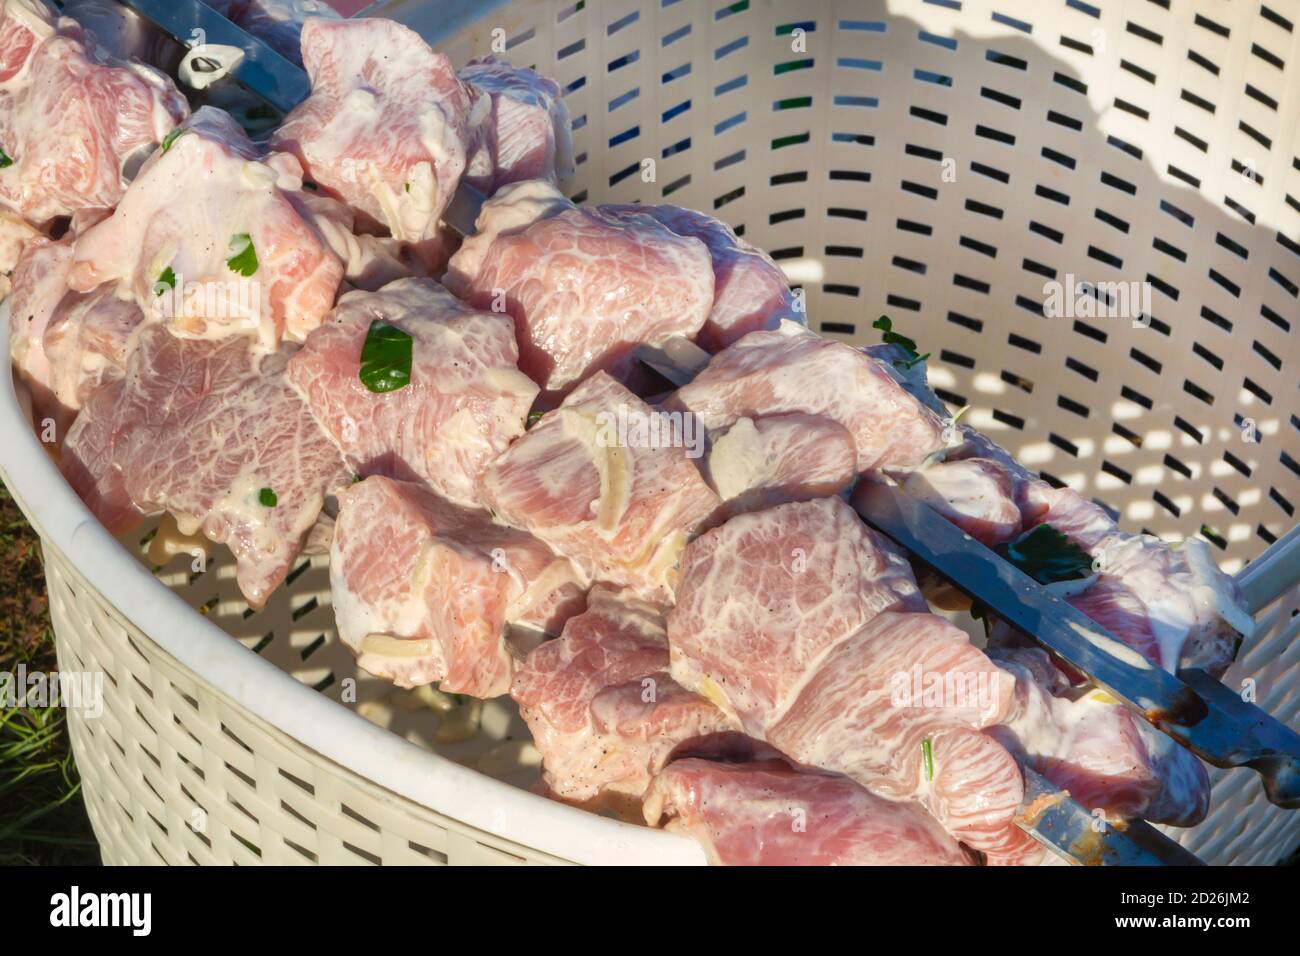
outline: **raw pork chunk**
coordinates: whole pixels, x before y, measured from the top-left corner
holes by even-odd
[[[1217,568],[1204,541],[1193,537],[1174,547],[1150,535],[1133,535],[1120,531],[1107,513],[1068,488],[1057,489],[1026,473],[1003,453],[997,457],[961,458],[939,462],[908,473],[902,487],[977,539],[989,545],[1007,542],[1046,523],[1093,556],[1095,574],[1080,586],[1071,585],[1065,599],[1155,665],[1172,671],[1197,666],[1218,677],[1232,662],[1240,635],[1250,633],[1254,625],[1239,605],[1235,583]],[[967,443],[987,451],[988,441],[980,436]]]
[[[31,392],[37,418],[52,417],[59,440],[84,401],[101,385],[122,377],[136,332],[145,317],[134,301],[118,297],[110,285],[86,294],[68,291],[66,280],[72,261],[72,241],[53,242],[42,237],[28,243],[13,273],[14,288],[11,303],[11,354]]]
[[[708,319],[694,340],[708,352],[718,352],[752,331],[776,329],[783,319],[806,325],[806,318],[796,305],[784,273],[767,254],[742,240],[723,222],[698,212],[669,204],[649,205],[605,206],[607,212],[622,215],[649,215],[678,235],[696,238],[705,243],[711,255],[714,274],[714,302]]]
[[[516,368],[518,353],[509,318],[472,310],[429,279],[401,279],[374,293],[354,292],[344,295],[326,323],[311,334],[289,363],[289,380],[301,391],[323,428],[333,437],[357,472],[424,482],[441,495],[463,505],[476,505],[475,482],[489,464],[521,434],[538,387]],[[372,323],[380,320],[413,337],[409,385],[389,392],[371,392],[359,378],[361,351]]]
[[[1141,818],[1185,827],[1199,823],[1208,811],[1210,793],[1208,775],[1200,760],[1101,691],[1072,695],[1068,678],[1053,663],[1045,651],[1037,648],[1009,649],[994,648],[989,657],[1016,678],[1015,708],[1004,724],[988,732],[1088,809],[1101,809],[1111,818]]]
[[[171,512],[185,535],[201,531],[211,540],[229,545],[237,560],[237,582],[251,606],[260,607],[287,575],[327,497],[348,482],[348,472],[336,447],[314,421],[309,410],[285,379],[286,353],[261,354],[240,337],[214,342],[181,340],[156,323],[142,330],[123,379],[98,390],[87,401],[67,438],[64,469],[74,487],[109,528],[121,529],[132,507],[143,513]]]
[[[755,421],[743,417],[716,439],[707,459],[710,484],[732,512],[759,510],[778,504],[837,495],[856,479],[856,446],[849,432],[831,419],[799,414],[765,416]]]
[[[670,602],[676,578],[677,559],[690,536],[720,504],[669,427],[633,429],[664,418],[609,376],[599,372],[574,391],[559,408],[547,413],[484,472],[480,488],[483,500],[508,524],[527,529],[576,563],[591,578],[635,589],[643,597]]]
[[[471,108],[471,149],[466,179],[489,197],[505,184],[527,180],[548,180],[564,192],[570,187],[575,169],[569,116],[558,83],[529,69],[515,66],[490,56],[472,60],[458,75],[486,103]]]
[[[904,556],[882,538],[871,532],[842,500],[829,498],[738,516],[694,541],[683,554],[678,599],[668,624],[673,646],[673,674],[685,685],[701,691],[741,719],[749,733],[760,738],[832,646],[885,610],[922,611],[926,608]]]
[[[645,820],[655,826],[664,815],[670,818],[666,828],[699,840],[713,865],[760,865],[965,866],[972,862],[957,843],[920,806],[881,799],[846,778],[798,771],[780,760],[728,765],[694,758],[675,761],[656,777],[645,804]]]
[[[585,590],[570,563],[525,532],[494,523],[486,511],[461,508],[413,484],[372,476],[342,494],[331,545],[331,591],[340,638],[354,651],[362,668],[406,688],[440,681],[441,690],[487,698],[508,692],[515,660],[506,640],[508,625],[515,624],[557,635],[568,616],[581,610]]]
[[[41,0],[6,0],[0,21],[0,147],[5,155],[0,173],[0,202],[37,225],[84,208],[113,208],[124,194],[123,166],[139,151],[161,142],[189,113],[187,103],[166,75],[140,63],[112,61],[74,20],[56,17]]]
[[[778,330],[753,332],[717,354],[693,381],[679,389],[665,405],[695,414],[712,433],[728,428],[741,418],[759,419],[768,415],[799,413],[825,417],[842,425],[854,439],[858,472],[887,467],[914,468],[946,444],[944,419],[910,395],[881,362],[848,345],[822,337],[792,322],[782,322]]]
[[[311,178],[387,229],[396,240],[418,243],[437,237],[440,218],[456,189],[467,162],[467,125],[471,103],[469,90],[456,76],[449,58],[432,50],[418,34],[395,22],[382,19],[331,20],[309,19],[302,29],[302,60],[311,80],[312,94],[291,112],[272,137],[272,148],[295,154]]]
[[[158,150],[146,163],[114,213],[78,238],[68,285],[86,293],[106,282],[120,282],[149,316],[163,319],[176,335],[209,339],[255,332],[264,348],[275,348],[283,338],[300,342],[332,308],[344,268],[299,213],[282,188],[278,171],[259,161],[256,149],[227,114],[206,106],[198,110],[166,150]]]
[[[632,349],[640,343],[659,344],[674,336],[693,337],[706,321],[713,303],[713,277],[708,249],[697,239],[677,236],[648,215],[612,215],[597,207],[575,207],[548,184],[531,181],[506,187],[484,205],[478,221],[479,234],[466,241],[449,265],[447,287],[480,308],[508,312],[515,321],[521,352],[521,368],[549,392],[565,392],[597,370],[608,370],[620,377],[626,374]]]
[[[1023,781],[1014,760],[997,742],[979,732],[1010,713],[1013,681],[971,645],[960,629],[927,612],[904,556],[867,529],[843,500],[830,498],[735,517],[691,543],[684,553],[676,606],[669,617],[673,677],[739,715],[746,730],[802,764],[845,774],[874,793],[895,800],[920,800],[948,832],[977,849],[1003,856],[1019,851],[1027,838],[1011,822],[1023,794]],[[919,692],[938,680],[939,699],[928,700]],[[933,774],[924,766],[924,741],[930,741]]]
[[[512,693],[543,756],[544,781],[552,793],[564,800],[582,802],[610,792],[640,798],[650,781],[679,747],[712,735],[734,732],[738,725],[710,702],[678,685],[669,674],[669,651],[661,606],[640,600],[627,592],[599,584],[589,594],[586,612],[569,620],[560,639],[537,646],[518,670]]]

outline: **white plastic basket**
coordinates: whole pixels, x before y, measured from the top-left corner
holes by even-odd
[[[530,0],[509,4],[395,2],[378,6],[436,37],[457,63],[492,50],[561,81],[574,122],[580,200],[669,201],[717,214],[782,260],[805,289],[813,327],[860,344],[879,340],[870,323],[882,313],[933,353],[930,378],[953,404],[972,404],[971,420],[1021,458],[1119,512],[1123,525],[1176,539],[1207,527],[1232,571],[1290,526],[1300,495],[1300,419],[1296,413],[1300,264],[1300,7],[1294,0],[1245,5],[1224,0],[919,0],[791,3],[760,0]],[[449,747],[436,742],[437,718],[360,673],[334,636],[324,559],[307,560],[261,613],[247,614],[224,556],[197,576],[180,560],[156,576],[98,525],[57,475],[8,385],[0,390],[0,471],[42,537],[61,667],[106,673],[104,715],[70,719],[87,805],[107,862],[704,862],[693,842],[554,804],[523,789],[536,772],[509,703],[489,703],[480,736]],[[1266,803],[1254,773],[1216,771],[1211,818],[1194,830],[1170,831],[1209,862],[1274,863],[1297,845],[1300,819]],[[1299,589],[1269,608],[1226,680],[1257,679],[1260,706],[1294,727],[1300,707]],[[1044,281],[1070,274],[1080,281],[1150,281],[1155,286],[1149,327],[1118,319],[1044,318]],[[339,704],[347,678],[355,679],[357,704]],[[1245,442],[1248,418],[1262,441]]]

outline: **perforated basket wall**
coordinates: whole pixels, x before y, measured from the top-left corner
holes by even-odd
[[[921,345],[941,395],[1028,464],[1106,505],[1126,527],[1176,539],[1201,532],[1233,571],[1291,525],[1300,495],[1296,323],[1300,262],[1300,7],[1292,0],[1112,0],[829,2],[565,0],[498,7],[443,44],[456,62],[493,50],[561,81],[574,122],[578,200],[674,202],[718,215],[781,261],[804,290],[812,326],[857,344],[879,340],[870,323],[883,313]],[[61,660],[69,667],[102,667],[113,677],[108,712],[96,728],[74,719],[74,740],[97,833],[109,861],[402,860],[551,858],[495,839],[379,789],[234,708],[100,600],[65,556],[46,549]],[[197,576],[172,571],[171,584],[256,651],[329,695],[356,670],[333,636],[324,568],[309,561],[265,611],[248,616],[222,563]],[[1214,810],[1205,825],[1176,835],[1210,862],[1275,863],[1300,839],[1300,817],[1272,809],[1251,772],[1215,773]],[[1270,610],[1227,680],[1256,679],[1260,705],[1295,727],[1300,706],[1295,590]],[[1152,298],[1140,315],[1047,314],[1045,282],[1144,283]],[[439,746],[423,716],[392,708],[382,720],[409,738]],[[418,26],[437,27],[437,4],[382,4]],[[213,823],[203,838],[184,825],[198,803]],[[514,739],[503,710],[489,752]]]

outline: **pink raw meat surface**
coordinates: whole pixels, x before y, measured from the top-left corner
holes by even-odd
[[[742,418],[715,439],[708,457],[708,475],[711,485],[733,513],[757,510],[786,502],[808,500],[836,495],[851,485],[856,478],[856,447],[851,435],[839,424],[827,418],[798,414],[766,416],[757,420]]]
[[[920,801],[950,833],[977,849],[1003,857],[1029,850],[1012,818],[1023,796],[1023,781],[1012,756],[995,741],[979,732],[1010,714],[1014,682],[971,645],[963,632],[927,611],[905,558],[868,530],[842,500],[831,498],[737,516],[691,543],[683,556],[681,582],[669,624],[674,678],[741,716],[745,729],[800,763],[845,774],[880,797]],[[928,776],[922,746],[931,743],[934,768]]]
[[[1101,809],[1111,818],[1142,818],[1186,827],[1201,822],[1209,808],[1209,778],[1201,761],[1099,690],[1071,696],[1068,678],[1054,666],[1045,651],[1037,648],[990,650],[992,659],[1016,678],[1014,709],[1003,725],[988,731],[1011,750],[1027,759],[1034,768],[1090,810]]]
[[[977,731],[1001,722],[1010,712],[1014,682],[970,643],[963,631],[933,614],[885,612],[836,645],[809,677],[779,719],[770,723],[765,736],[777,748],[799,762],[845,774],[877,794],[896,800],[920,800],[949,832],[977,850],[1004,855],[1027,839],[1012,821],[1023,797],[1023,780],[1014,759],[997,742]],[[932,759],[927,767],[924,743],[929,740]]]
[[[238,584],[251,606],[260,607],[288,573],[327,496],[348,482],[348,472],[337,450],[285,379],[286,353],[261,354],[249,348],[248,339],[237,338],[214,342],[181,340],[156,323],[142,330],[123,379],[98,390],[84,406],[68,437],[63,464],[71,482],[110,528],[121,523],[118,516],[131,503],[143,513],[171,511],[183,533],[203,532],[212,541],[228,544],[236,559]]]
[[[472,107],[470,135],[471,147],[466,179],[489,196],[506,184],[527,180],[548,180],[562,191],[569,189],[575,169],[569,115],[558,83],[535,72],[489,56],[472,60],[458,75],[486,103]]]
[[[211,339],[255,332],[264,348],[274,348],[284,338],[299,342],[319,324],[333,305],[344,269],[298,212],[282,187],[280,172],[259,161],[257,151],[229,115],[206,106],[197,111],[165,151],[159,150],[148,160],[113,214],[78,237],[68,284],[76,291],[90,291],[107,282],[120,283],[151,318],[162,318],[177,336]],[[239,251],[251,242],[252,261],[244,250],[245,271],[237,271]]]
[[[302,30],[302,59],[312,84],[312,94],[291,112],[272,137],[271,148],[295,154],[311,178],[387,229],[396,240],[418,243],[436,238],[440,217],[456,190],[467,161],[467,125],[471,103],[469,90],[456,76],[449,58],[432,50],[418,34],[396,22],[380,19],[333,20],[309,19]]]
[[[49,417],[55,422],[58,442],[77,411],[96,388],[122,377],[136,332],[145,316],[132,300],[120,298],[109,285],[88,293],[69,292],[66,282],[72,259],[71,237],[57,243],[41,237],[28,243],[13,273],[14,288],[11,303],[11,354],[30,391],[37,418]]]
[[[669,654],[662,607],[639,599],[626,591],[598,584],[589,594],[586,612],[569,620],[559,640],[546,642],[533,650],[517,672],[512,693],[543,756],[544,781],[555,795],[569,801],[586,801],[606,793],[620,793],[638,799],[675,750],[690,741],[736,730],[736,724],[711,703],[677,684],[669,674]]]
[[[115,61],[97,49],[94,39],[70,18],[56,18],[41,0],[6,0],[0,26],[0,147],[9,161],[0,171],[0,202],[37,225],[86,207],[110,209],[117,204],[124,194],[123,166],[136,152],[159,142],[189,114],[187,103],[166,75],[140,63]]]
[[[848,345],[818,335],[788,321],[777,330],[753,332],[717,354],[692,382],[676,391],[666,406],[694,413],[712,433],[725,429],[743,417],[757,419],[768,415],[799,413],[825,417],[842,425],[855,440],[858,471],[883,468],[914,468],[946,444],[944,420],[909,394],[879,361]]]
[[[714,274],[714,301],[708,320],[695,337],[696,343],[709,352],[717,352],[754,330],[775,330],[783,319],[806,325],[806,317],[799,308],[784,273],[767,254],[742,240],[725,223],[696,211],[672,205],[653,205],[603,206],[605,212],[627,216],[649,215],[678,235],[696,238],[705,243],[711,255]]]
[[[619,431],[619,420],[646,423],[657,413],[608,375],[599,372],[573,391],[560,407],[546,414],[485,470],[480,487],[482,498],[505,522],[529,531],[575,562],[591,578],[633,588],[646,598],[671,601],[678,557],[689,537],[721,504],[681,445],[672,443],[672,433],[661,429],[658,440],[638,439],[630,429]]]
[[[506,640],[508,624],[518,623],[557,635],[568,616],[581,610],[585,588],[570,563],[525,532],[494,523],[487,511],[459,507],[416,485],[373,476],[343,492],[331,545],[331,591],[339,634],[363,668],[406,688],[438,681],[444,691],[489,698],[509,691],[515,658]]]
[[[794,503],[735,517],[691,543],[683,555],[676,605],[669,619],[674,676],[688,687],[699,690],[739,716],[749,733],[760,738],[790,705],[807,678],[832,648],[884,610],[923,611],[925,606],[904,555],[868,529],[843,500],[828,498],[805,503]]]
[[[18,257],[11,276],[12,292],[10,299],[10,351],[12,360],[32,390],[38,406],[47,407],[53,405],[52,374],[49,358],[45,355],[45,335],[68,292],[67,278],[72,262],[72,244],[68,241],[56,242],[39,235],[27,242]]]
[[[694,837],[702,844],[712,865],[760,865],[965,866],[972,862],[959,846],[920,806],[878,798],[846,778],[797,771],[781,761],[728,764],[696,759],[676,760],[656,777],[646,801],[646,820],[653,825],[667,815],[667,829]]]
[[[640,343],[659,344],[676,335],[692,337],[705,323],[713,302],[713,275],[707,247],[696,239],[677,236],[648,215],[612,216],[598,207],[573,207],[549,184],[531,181],[508,186],[485,204],[478,220],[479,235],[467,240],[448,266],[447,286],[479,308],[507,311],[515,321],[523,370],[548,392],[563,393],[597,370],[608,370],[620,377],[627,373],[631,350]]]
[[[521,435],[538,387],[516,368],[518,353],[511,322],[506,316],[474,311],[430,279],[401,279],[374,293],[352,292],[344,295],[325,323],[311,335],[289,363],[289,379],[305,397],[317,419],[359,473],[422,481],[441,495],[466,506],[478,503],[474,484],[493,460]],[[375,320],[389,324],[413,337],[409,385],[389,392],[371,392],[359,378],[361,353],[370,327]]]
[[[1119,530],[1106,511],[1067,488],[1055,488],[1030,475],[980,435],[966,442],[979,450],[1000,453],[998,457],[961,457],[929,465],[906,474],[902,487],[977,539],[989,545],[1007,542],[1046,523],[1092,555],[1096,575],[1081,588],[1072,585],[1065,599],[1149,661],[1172,672],[1181,667],[1199,667],[1220,676],[1233,660],[1240,633],[1249,633],[1253,624],[1240,608],[1235,584],[1217,568],[1204,541],[1192,538],[1174,547],[1150,535],[1132,535]]]

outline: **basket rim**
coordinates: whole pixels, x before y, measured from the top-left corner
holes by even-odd
[[[487,776],[416,745],[323,696],[250,650],[194,610],[147,570],[95,518],[65,480],[31,428],[19,402],[12,362],[0,388],[0,475],[39,536],[72,560],[96,592],[128,621],[202,681],[315,754],[424,807],[511,842],[578,863],[704,865],[704,852],[695,841],[677,834],[617,821],[554,801]],[[0,303],[0,354],[9,355],[10,302]]]

